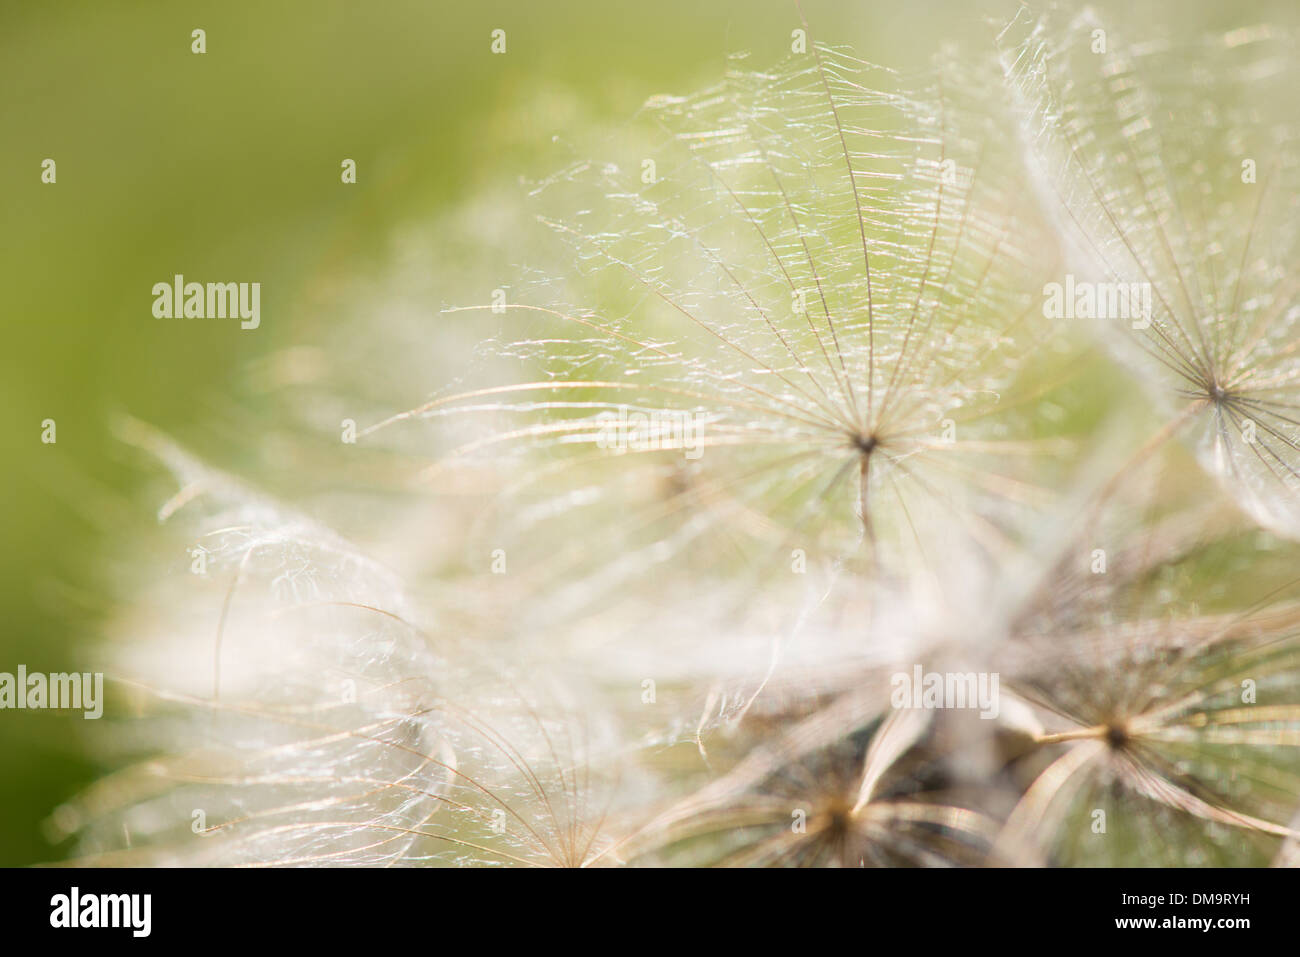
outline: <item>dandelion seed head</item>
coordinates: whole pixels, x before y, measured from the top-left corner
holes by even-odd
[[[1233,490],[1242,508],[1264,526],[1295,538],[1300,530],[1300,441],[1292,395],[1298,379],[1294,267],[1300,194],[1296,129],[1287,108],[1294,85],[1294,39],[1282,29],[1264,26],[1234,31],[1226,37],[1153,36],[1088,10],[1072,19],[1054,11],[1039,19],[1024,11],[1002,34],[1004,68],[1020,106],[1032,178],[1046,208],[1054,211],[1082,278],[1147,289],[1149,313],[1133,323],[1112,317],[1092,321],[1098,335],[1138,376],[1167,417],[1179,416],[1203,466]]]
[[[528,206],[491,195],[465,205],[462,234],[479,226],[497,248],[512,244],[524,208],[561,251],[560,261],[509,273],[398,237],[399,261],[365,320],[252,366],[247,384],[273,394],[319,437],[345,418],[358,428],[341,456],[292,432],[263,436],[249,472],[290,471],[277,496],[233,480],[134,422],[122,434],[164,462],[180,490],[160,508],[162,552],[138,560],[151,571],[118,618],[109,652],[137,718],[110,732],[123,768],[53,815],[89,861],[269,865],[571,866],[693,864],[825,866],[1258,862],[1293,859],[1300,776],[1300,613],[1287,571],[1295,563],[1296,439],[1286,402],[1295,369],[1293,130],[1266,91],[1290,88],[1289,39],[1267,27],[1193,43],[1107,32],[1109,54],[1092,53],[1094,13],[1066,25],[1021,16],[1001,37],[1004,69],[948,49],[924,72],[901,75],[824,43],[766,70],[738,57],[714,88],[654,98],[612,142],[563,148],[573,160],[553,175],[525,182]],[[1141,418],[1082,361],[1075,331],[1045,317],[1041,290],[1064,269],[1062,243],[1080,275],[1150,283],[1155,305],[1150,328],[1097,327],[1098,335],[1149,390],[1164,426],[1132,456],[1117,450],[1138,426],[1102,422],[1087,461],[1076,455],[1080,420]],[[1001,678],[995,711],[896,704],[893,678],[922,671]],[[1240,181],[1241,158],[1258,160],[1259,183]],[[1025,126],[1000,107],[1008,80]],[[1222,480],[1203,484],[1191,457]]]
[[[837,554],[852,554],[863,538],[912,541],[977,513],[978,534],[996,548],[998,526],[1040,494],[1018,464],[1050,451],[1016,438],[1016,390],[1024,356],[1043,342],[1033,299],[1054,247],[1032,207],[1018,200],[1014,152],[996,114],[974,102],[969,79],[951,58],[911,79],[863,62],[847,51],[821,46],[765,72],[734,67],[719,86],[693,95],[655,98],[642,112],[654,135],[629,137],[628,157],[615,161],[580,160],[535,187],[543,220],[570,246],[579,269],[563,294],[580,304],[554,306],[541,288],[508,312],[529,334],[499,341],[500,355],[517,361],[536,378],[504,389],[492,409],[506,425],[496,440],[473,450],[494,453],[522,443],[561,469],[555,450],[593,449],[611,415],[701,416],[697,494],[678,494],[665,505],[691,517],[694,533],[666,535],[667,522],[645,530],[674,549],[741,537],[778,547],[796,540]],[[625,450],[618,470],[655,469],[689,444],[679,436],[648,449]],[[446,400],[458,413],[471,409],[468,396]],[[571,460],[588,468],[593,455]]]

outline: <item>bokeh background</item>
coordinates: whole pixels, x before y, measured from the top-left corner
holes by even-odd
[[[543,176],[553,139],[575,136],[574,124],[616,126],[654,93],[686,92],[719,79],[729,54],[750,50],[758,64],[777,61],[787,50],[799,13],[788,0],[656,0],[652,3],[284,0],[277,2],[6,2],[0,5],[0,303],[6,330],[0,350],[0,445],[6,485],[0,524],[0,671],[91,670],[96,636],[109,616],[133,543],[154,524],[159,491],[109,427],[124,412],[157,426],[234,473],[257,454],[259,432],[276,413],[248,388],[247,370],[277,350],[324,341],[330,323],[366,321],[333,294],[340,280],[382,283],[394,233],[433,227],[443,210],[522,177]],[[42,823],[53,808],[103,772],[79,714],[0,712],[0,866],[59,860],[67,850],[46,840]],[[913,70],[946,39],[981,35],[1013,12],[1015,2],[810,2],[805,5],[815,39],[852,44],[865,59]],[[242,333],[234,323],[155,321],[150,287],[179,271],[197,280],[262,282],[262,328]],[[1286,4],[1205,4],[1152,4],[1149,22],[1228,27],[1266,18]],[[425,265],[432,290],[455,264],[432,256]],[[490,54],[490,32],[507,30],[507,55]],[[358,184],[340,184],[340,161],[358,163]],[[58,444],[42,445],[40,422],[56,419]],[[40,183],[41,161],[57,160],[57,184]],[[207,33],[207,54],[191,54],[191,30]]]

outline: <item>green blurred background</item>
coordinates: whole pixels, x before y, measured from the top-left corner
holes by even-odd
[[[6,502],[0,513],[0,671],[89,670],[95,637],[112,611],[114,569],[130,562],[133,538],[146,534],[159,503],[137,462],[108,431],[113,414],[126,411],[197,447],[209,449],[230,403],[257,401],[239,393],[240,371],[275,348],[307,343],[339,314],[319,299],[319,277],[378,278],[393,230],[431,222],[449,205],[505,179],[546,174],[535,159],[576,113],[543,105],[577,101],[584,122],[618,122],[656,92],[684,92],[719,79],[729,53],[749,50],[760,65],[786,53],[799,14],[788,0],[657,0],[653,3],[541,2],[169,2],[6,2],[0,8],[0,302],[7,333],[0,351]],[[51,809],[105,770],[90,759],[80,716],[8,711],[0,715],[0,865],[20,865],[66,857],[68,848],[47,843],[40,825]],[[1009,16],[1016,3],[813,3],[806,7],[816,39],[852,43],[862,56],[897,68],[916,68],[945,38],[988,34],[984,20]],[[261,281],[262,326],[243,333],[232,323],[179,323],[153,319],[151,286],[179,272],[200,281]],[[227,437],[215,464],[238,471],[241,449]],[[358,163],[358,185],[340,184],[340,161],[347,156]],[[1205,8],[1197,14],[1227,25],[1250,15]],[[493,28],[507,30],[506,56],[488,50]],[[56,419],[58,444],[41,444],[41,421]],[[57,184],[41,184],[41,161],[57,161]],[[206,30],[207,53],[191,54],[191,30]],[[1187,3],[1155,8],[1153,22],[1175,10],[1185,19]]]

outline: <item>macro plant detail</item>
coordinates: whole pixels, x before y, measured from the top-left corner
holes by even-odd
[[[781,551],[803,544],[846,556],[857,539],[868,554],[887,542],[923,550],[930,522],[970,524],[996,545],[1013,510],[1048,496],[1018,474],[1018,460],[1060,453],[1058,443],[1026,436],[1019,408],[1046,384],[1021,382],[1026,357],[1048,337],[1034,291],[1051,272],[1051,246],[1031,208],[1013,202],[1016,173],[1011,127],[953,93],[971,85],[958,63],[943,58],[931,73],[910,79],[864,63],[848,51],[817,46],[767,72],[736,63],[721,86],[692,96],[656,98],[641,117],[657,132],[646,159],[584,160],[540,182],[534,191],[544,221],[570,245],[589,286],[622,287],[635,306],[623,312],[511,302],[500,307],[529,329],[528,339],[501,335],[500,350],[542,375],[535,379],[440,396],[401,418],[469,412],[510,417],[510,425],[457,451],[464,453],[508,442],[576,456],[571,469],[590,468],[613,416],[639,415],[644,436],[615,450],[674,477],[665,496],[652,535],[718,539],[726,531]],[[654,421],[693,423],[689,429],[654,428]]]
[[[712,85],[658,95],[612,124],[581,115],[513,183],[486,185],[442,217],[394,240],[398,261],[310,343],[285,338],[247,364],[239,385],[275,411],[221,408],[217,430],[240,436],[233,464],[127,415],[114,416],[114,442],[159,483],[158,527],[114,553],[116,600],[102,650],[116,705],[92,732],[107,773],[52,811],[46,827],[76,864],[217,866],[752,867],[1262,866],[1294,864],[1300,825],[1300,356],[1294,39],[1290,23],[1169,27],[1067,5],[1024,5],[906,69],[875,65],[794,5],[786,56],[731,55]],[[257,335],[277,327],[270,282],[258,287]],[[318,267],[321,299],[341,298],[332,261]],[[364,182],[368,165],[330,170],[344,188]],[[503,31],[489,55],[511,56]]]
[[[1297,172],[1294,125],[1284,113],[1273,114],[1277,91],[1295,88],[1294,38],[1263,24],[1196,41],[1126,36],[1089,10],[1066,23],[1017,19],[1001,36],[1009,82],[1022,104],[1024,136],[1034,157],[1036,187],[1060,221],[1078,263],[1095,275],[1150,287],[1154,306],[1149,323],[1101,322],[1098,335],[1107,337],[1197,449],[1207,471],[1230,483],[1254,519],[1292,538],[1298,533],[1300,438],[1295,412],[1297,309],[1295,283]]]

